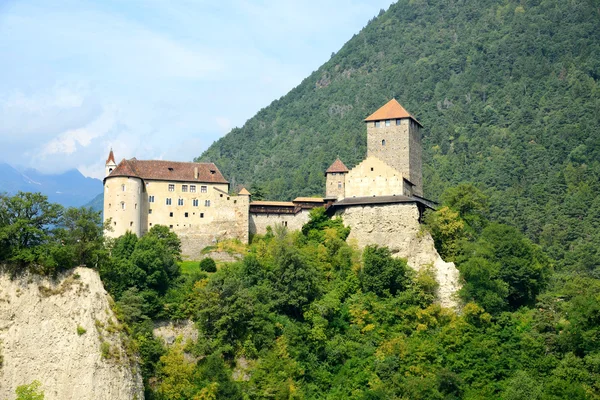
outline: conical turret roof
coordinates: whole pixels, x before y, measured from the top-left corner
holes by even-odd
[[[244,195],[249,196],[252,194],[244,187],[239,191],[238,195]]]
[[[111,147],[108,158],[107,159],[106,164],[109,164],[112,160],[112,163],[116,165],[116,163],[113,152],[112,148]]]
[[[339,158],[338,157],[326,171],[326,173],[344,173],[349,172],[349,170]]]
[[[386,120],[391,119],[396,119],[409,118],[411,119],[421,126],[423,125],[403,107],[396,99],[392,99],[387,103],[372,114],[364,120],[365,122],[374,121]]]

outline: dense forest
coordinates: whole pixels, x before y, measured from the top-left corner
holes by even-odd
[[[432,270],[412,271],[403,259],[393,258],[387,248],[367,247],[361,251],[345,241],[350,231],[340,219],[329,220],[323,208],[312,209],[309,222],[300,231],[289,232],[283,227],[253,238],[251,244],[221,243],[221,248],[232,248],[243,257],[237,262],[215,264],[211,259],[181,264],[179,238],[165,226],[155,226],[141,238],[129,233],[116,239],[105,239],[99,213],[87,209],[65,209],[48,203],[44,196],[22,193],[12,197],[0,196],[0,267],[16,276],[27,271],[53,276],[80,264],[96,269],[112,297],[124,343],[133,360],[138,359],[148,399],[494,399],[600,399],[600,279],[584,271],[556,270],[553,258],[515,228],[489,219],[489,197],[472,185],[463,184],[444,191],[440,208],[426,216],[426,225],[443,257],[456,262],[461,274],[460,310],[442,308],[435,302],[437,286]],[[199,339],[178,338],[170,346],[152,334],[156,321],[194,320]],[[17,389],[38,394],[38,382]],[[110,361],[110,351],[101,354]]]
[[[324,195],[324,170],[339,156],[349,168],[361,161],[366,153],[366,129],[362,120],[394,97],[423,123],[424,171],[424,196],[436,200],[445,189],[463,182],[472,182],[489,195],[492,218],[512,225],[543,246],[562,263],[588,270],[600,260],[600,235],[596,225],[600,215],[599,180],[600,168],[600,5],[595,0],[524,0],[520,1],[464,0],[425,1],[421,0],[400,0],[368,24],[322,66],[286,95],[260,111],[242,127],[235,129],[211,146],[199,159],[213,161],[234,184],[259,185],[268,198],[285,200],[301,195]]]

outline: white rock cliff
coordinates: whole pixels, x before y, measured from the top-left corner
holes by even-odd
[[[37,380],[41,382],[46,400],[93,400],[143,399],[143,384],[135,358],[128,356],[124,344],[125,338],[110,306],[110,299],[96,271],[86,268],[77,268],[54,281],[37,276],[25,275],[12,280],[5,274],[0,275],[0,393],[0,399],[14,399],[16,387]]]
[[[360,248],[370,245],[387,246],[395,257],[406,258],[409,266],[416,270],[426,267],[432,266],[435,272],[437,281],[439,285],[438,294],[438,300],[443,307],[457,308],[458,304],[455,297],[460,287],[459,278],[459,273],[453,262],[444,262],[435,249],[433,240],[430,234],[422,229],[419,219],[419,210],[415,204],[401,204],[372,205],[349,207],[337,213],[351,229],[348,241],[356,241]]]

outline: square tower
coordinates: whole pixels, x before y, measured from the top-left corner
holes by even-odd
[[[403,178],[412,183],[414,195],[423,196],[422,175],[422,155],[421,134],[420,130],[422,126],[419,121],[404,109],[396,100],[392,99],[365,120],[367,127],[367,157],[376,157],[402,174]]]

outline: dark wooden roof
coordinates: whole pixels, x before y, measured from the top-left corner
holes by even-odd
[[[148,160],[138,160],[133,158],[129,160],[123,159],[107,178],[116,177],[135,177],[147,180],[177,181],[186,182],[229,183],[223,176],[214,163],[174,162],[176,161]],[[196,179],[196,167],[198,172]]]
[[[355,206],[374,205],[392,204],[399,203],[417,203],[429,208],[433,208],[430,203],[421,198],[401,195],[394,195],[390,196],[375,196],[357,197],[345,198],[332,204],[327,211],[342,208]]]

